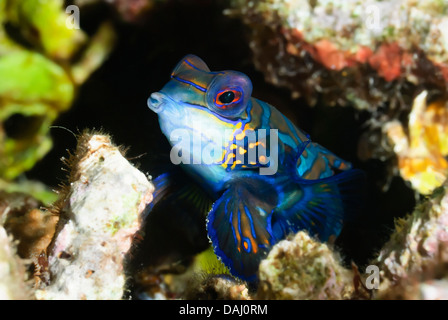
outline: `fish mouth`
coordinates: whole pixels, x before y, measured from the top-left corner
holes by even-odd
[[[159,92],[155,92],[151,94],[147,101],[148,106],[153,112],[158,113],[162,112],[166,104],[166,96],[163,94]]]

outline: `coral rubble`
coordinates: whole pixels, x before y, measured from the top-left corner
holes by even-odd
[[[251,45],[257,67],[265,73],[267,81],[289,87],[297,94],[306,94],[311,100],[317,92],[343,94],[339,99],[329,99],[330,102],[354,102],[357,108],[376,108],[381,102],[383,92],[379,86],[378,79],[367,76],[370,68],[388,83],[401,77],[411,82],[430,82],[431,78],[419,77],[415,74],[420,66],[417,60],[421,57],[418,52],[424,55],[434,66],[435,75],[427,75],[439,79],[440,88],[445,90],[448,79],[448,69],[447,15],[448,5],[442,1],[417,2],[409,0],[393,1],[380,1],[372,0],[360,2],[355,0],[311,1],[306,0],[276,1],[264,0],[244,1],[234,0],[231,13],[241,17],[251,28]],[[338,87],[336,82],[345,79]]]
[[[390,239],[380,251],[378,257],[371,263],[378,266],[381,273],[381,281],[380,292],[384,297],[409,298],[406,294],[412,287],[417,294],[412,295],[413,298],[422,298],[429,289],[430,285],[441,289],[446,282],[440,280],[448,279],[448,182],[445,182],[442,187],[437,188],[427,200],[417,206],[413,213],[406,218],[397,221],[395,230]]]
[[[24,262],[17,257],[15,246],[12,240],[8,235],[0,222],[0,300],[19,300],[32,299],[33,295],[30,286],[26,282],[26,271]]]
[[[188,282],[191,287],[186,291],[187,292],[181,297],[185,299],[210,300],[251,300],[246,284],[233,278],[233,277],[226,275],[207,275],[200,281],[196,283],[192,282]]]
[[[122,155],[120,149],[112,144],[109,136],[85,133],[80,137],[75,154],[68,159],[70,174],[68,182],[53,210],[60,216],[56,234],[48,251],[48,271],[51,277],[50,283],[37,292],[38,299],[121,299],[124,293],[125,277],[124,263],[126,254],[130,248],[134,235],[140,227],[140,214],[152,198],[153,187],[144,174],[130,164]]]
[[[17,252],[20,258],[29,260],[36,265],[41,254],[45,252],[54,235],[56,224],[58,220],[57,216],[47,210],[41,210],[42,203],[29,195],[23,193],[15,192],[11,193],[0,191],[0,216],[4,221],[4,228],[13,238],[17,243]]]
[[[431,172],[432,168],[422,169],[424,177],[409,177],[408,172],[429,163],[416,164],[420,161],[407,152],[408,162],[402,154],[394,153],[397,144],[391,146],[390,133],[383,130],[384,126],[400,124],[406,136],[408,125],[407,119],[411,116],[416,97],[423,91],[427,92],[427,106],[440,105],[442,110],[447,108],[448,94],[448,5],[446,1],[433,0],[421,2],[411,0],[389,1],[298,0],[284,1],[260,0],[246,1],[234,0],[228,13],[241,19],[249,26],[248,30],[255,66],[262,71],[267,81],[275,85],[290,88],[293,97],[304,96],[311,106],[319,100],[327,105],[350,105],[360,112],[367,112],[369,116],[364,133],[359,140],[358,155],[361,160],[375,159],[386,160],[390,172],[402,174],[403,178],[411,182],[416,191],[429,193],[443,182],[439,173]],[[443,147],[433,147],[427,160],[438,161],[438,157],[447,146],[446,139],[442,140]],[[443,169],[443,163],[437,163],[435,170]],[[395,157],[401,161],[398,169]]]
[[[261,262],[259,273],[260,283],[256,298],[262,299],[344,299],[349,298],[354,289],[353,286],[353,276],[352,272],[342,266],[339,255],[329,248],[327,244],[321,243],[309,236],[306,232],[300,231],[292,238],[281,241],[274,246],[266,259]]]

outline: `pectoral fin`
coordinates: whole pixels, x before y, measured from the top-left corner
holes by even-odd
[[[259,177],[235,181],[214,204],[208,216],[207,227],[208,235],[212,242],[216,254],[230,270],[233,274],[245,280],[251,281],[256,279],[256,273],[259,263],[267,254],[270,248],[276,241],[271,228],[272,213],[277,204],[277,194],[271,184]]]

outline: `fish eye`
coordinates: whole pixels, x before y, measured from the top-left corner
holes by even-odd
[[[225,91],[225,92],[218,94],[218,99],[221,103],[226,104],[233,102],[235,95],[232,91]]]
[[[215,102],[218,107],[224,107],[229,104],[236,103],[241,99],[242,93],[240,90],[234,89],[230,89],[228,90],[224,90],[218,93]]]
[[[207,88],[206,101],[208,108],[212,111],[222,116],[229,118],[235,118],[241,115],[244,111],[249,103],[252,91],[252,84],[249,78],[242,73],[235,71],[223,71],[216,75]]]

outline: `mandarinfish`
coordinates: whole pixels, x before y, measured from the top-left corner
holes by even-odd
[[[297,127],[274,107],[251,96],[253,84],[245,74],[234,71],[212,72],[198,56],[186,55],[171,72],[171,80],[158,92],[152,93],[148,101],[149,108],[158,114],[161,131],[172,143],[171,160],[182,167],[204,190],[213,201],[212,207],[198,204],[198,210],[205,210],[207,231],[216,254],[229,269],[232,274],[247,281],[256,281],[259,262],[267,255],[271,247],[289,234],[304,230],[324,241],[340,233],[344,219],[359,210],[364,173],[315,142],[311,142],[309,135]],[[168,193],[169,180],[174,178],[168,172],[154,179],[156,189],[155,204]]]

